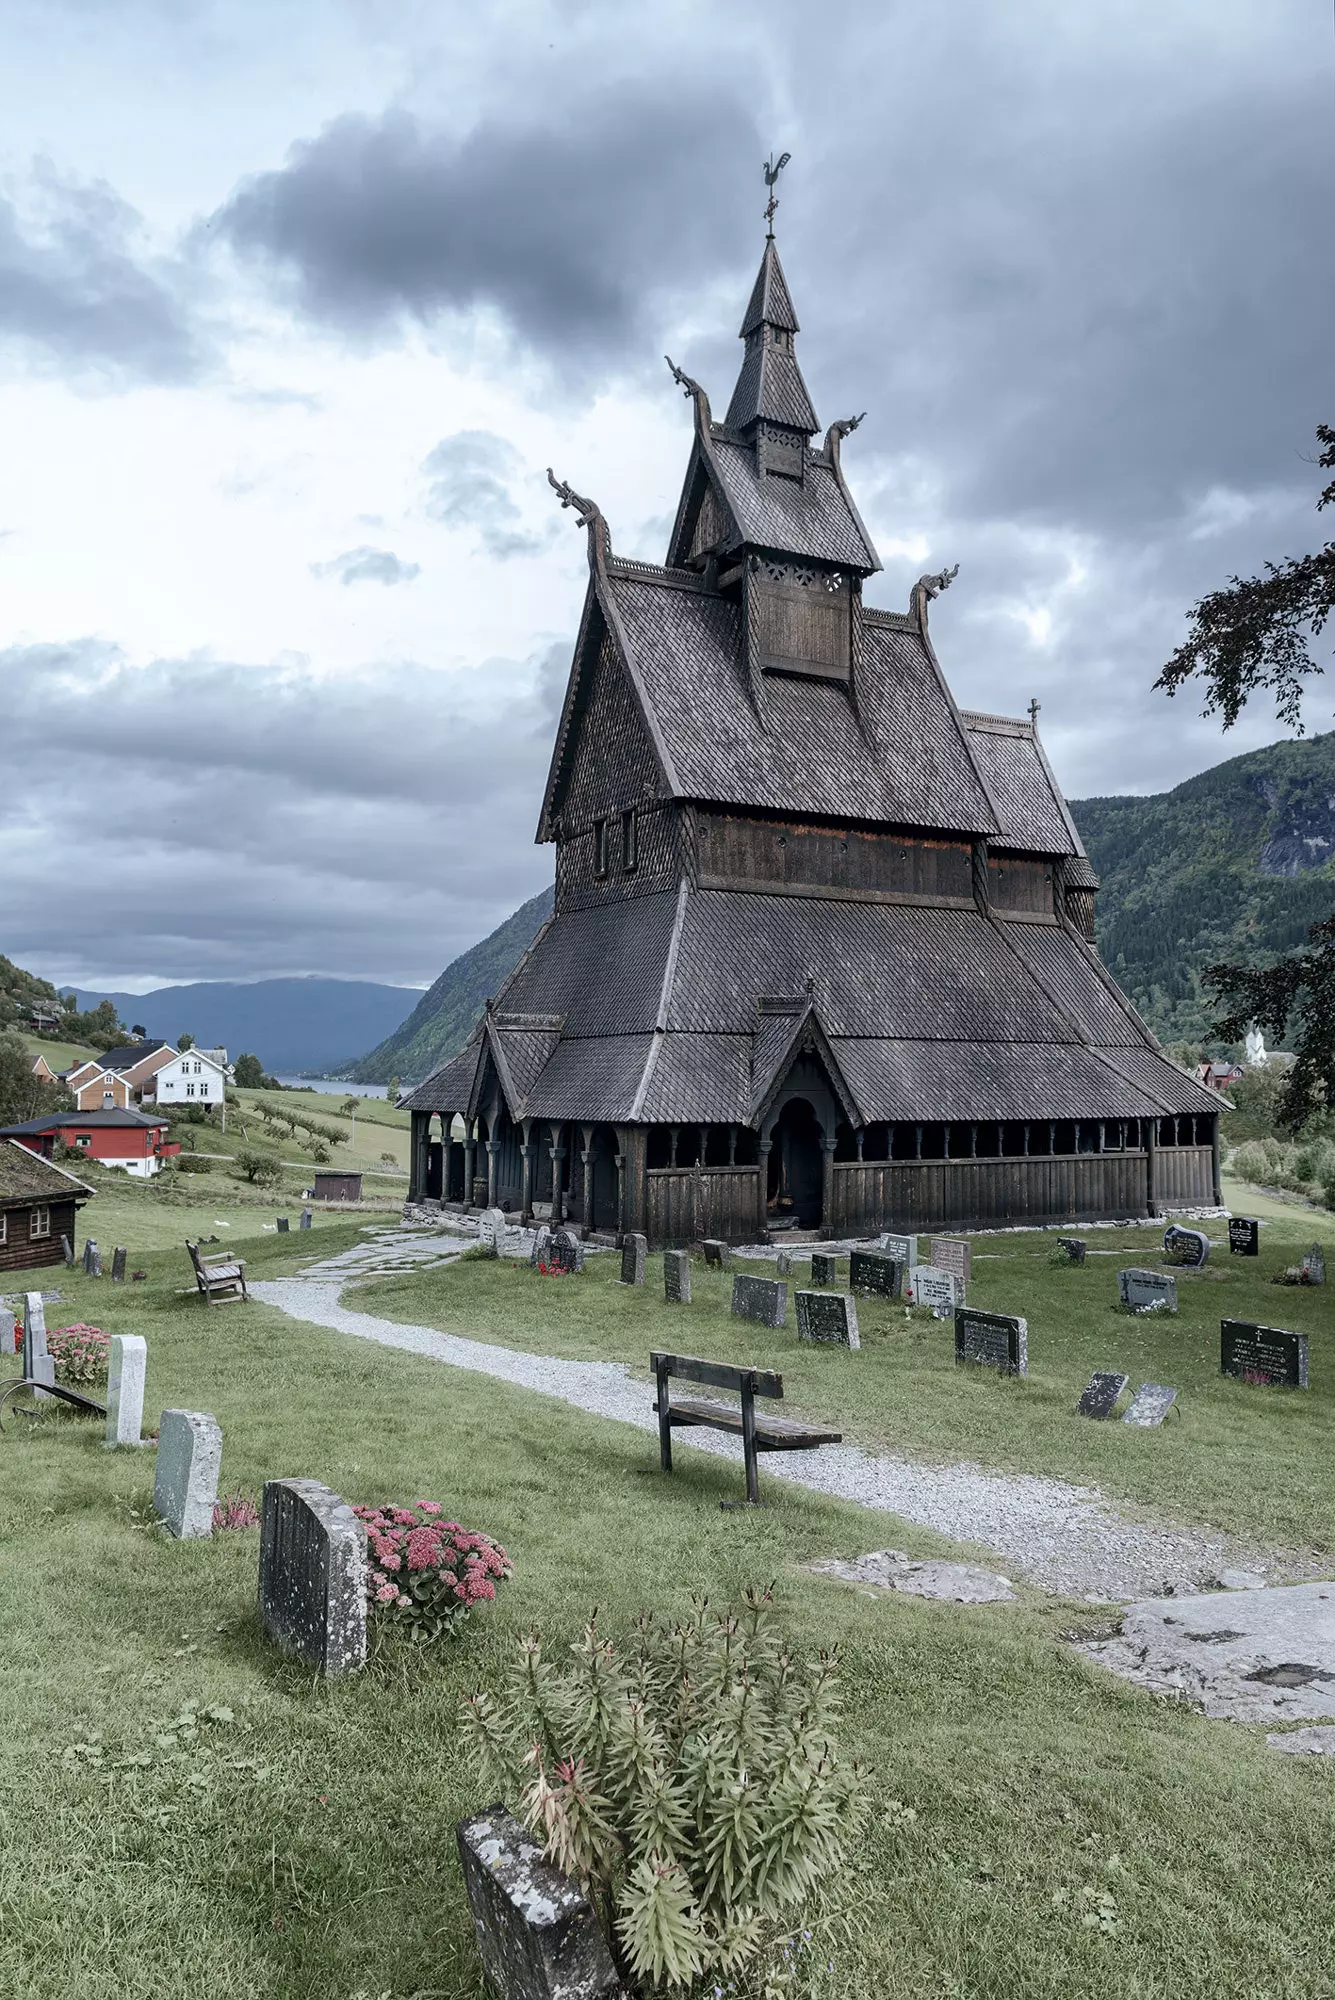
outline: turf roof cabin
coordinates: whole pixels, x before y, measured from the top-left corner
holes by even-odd
[[[15,1141],[0,1139],[0,1270],[23,1270],[62,1262],[62,1236],[74,1247],[77,1209],[92,1196],[92,1189],[62,1168],[38,1156]]]
[[[552,480],[588,531],[591,577],[537,834],[556,845],[555,911],[462,1050],[408,1095],[414,1133],[411,1197],[554,1209],[589,1229],[644,1231],[655,1245],[716,1236],[745,1242],[783,1224],[838,1235],[892,1228],[1123,1217],[1218,1200],[1217,1099],[1167,1059],[1099,961],[1093,943],[1094,876],[1032,721],[961,713],[950,695],[928,635],[929,603],[951,577],[923,577],[901,614],[865,605],[863,581],[881,566],[846,483],[840,447],[857,420],[833,423],[822,439],[795,353],[796,317],[771,235],[743,322],[744,363],[723,423],[714,420],[704,390],[674,369],[694,407],[694,442],[665,567],[618,559],[598,508]]]

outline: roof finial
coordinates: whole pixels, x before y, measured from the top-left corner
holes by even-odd
[[[778,198],[774,192],[775,185],[781,172],[791,159],[791,153],[784,151],[775,162],[773,155],[762,167],[766,186],[769,190],[769,197],[764,213],[767,224],[767,236],[773,238],[773,218],[779,204]]]
[[[1037,719],[1041,709],[1041,703],[1034,697],[1030,702],[1029,709],[1031,725],[1031,729],[1036,730],[1037,724]]]
[[[563,508],[575,508],[580,527],[588,531],[589,541],[588,548],[590,569],[596,568],[604,556],[610,552],[610,534],[601,511],[593,501],[577,494],[567,482],[558,479],[549,466],[547,473],[549,483],[560,499]]]

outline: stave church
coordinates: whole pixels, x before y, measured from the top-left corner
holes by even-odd
[[[1100,961],[1094,940],[1095,878],[1031,717],[961,711],[952,697],[929,631],[931,606],[954,572],[922,577],[902,612],[868,606],[863,587],[880,567],[843,463],[853,418],[820,428],[797,358],[798,323],[773,234],[771,227],[741,327],[742,367],[721,422],[701,385],[672,368],[693,409],[693,439],[670,543],[661,567],[619,558],[599,508],[552,478],[587,534],[590,578],[536,835],[555,849],[555,910],[468,1040],[403,1100],[412,1112],[412,1204],[497,1205],[607,1234],[643,1231],[652,1245],[760,1241],[786,1230],[842,1239],[876,1233],[1138,1217],[1219,1201],[1218,1098],[1169,1060]]]

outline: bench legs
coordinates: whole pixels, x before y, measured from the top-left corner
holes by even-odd
[[[672,1473],[672,1456],[669,1377],[666,1368],[659,1368],[656,1372],[658,1414],[661,1469],[666,1473]]]
[[[741,1390],[742,1432],[745,1463],[747,1503],[759,1504],[758,1470],[755,1423],[754,1396],[750,1384],[744,1383]]]

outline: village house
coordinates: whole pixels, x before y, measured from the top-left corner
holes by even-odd
[[[55,1083],[60,1080],[58,1074],[51,1066],[44,1054],[38,1052],[31,1065],[32,1073],[41,1081],[49,1083]]]
[[[743,319],[741,371],[722,423],[701,386],[673,367],[695,413],[688,468],[664,565],[618,558],[597,504],[551,479],[587,532],[590,578],[537,834],[555,847],[555,910],[462,1050],[412,1091],[411,1200],[501,1203],[674,1245],[713,1235],[743,1242],[786,1227],[829,1235],[1139,1216],[1219,1201],[1218,1096],[1168,1059],[1100,960],[1093,938],[1096,879],[1041,742],[1036,720],[962,711],[951,696],[929,630],[929,609],[955,571],[922,576],[901,611],[869,606],[862,591],[880,564],[850,490],[841,454],[858,417],[819,426],[795,353],[798,324],[772,233]]]
[[[198,1104],[204,1106],[218,1105],[224,1102],[227,1079],[226,1063],[218,1061],[217,1054],[194,1048],[179,1052],[174,1051],[156,1070],[144,1090],[144,1101],[151,1099],[159,1105]]]
[[[83,1111],[110,1108],[126,1109],[132,1102],[132,1091],[129,1082],[102,1058],[81,1063],[60,1078],[74,1098],[76,1107]]]
[[[73,1247],[77,1209],[92,1196],[93,1190],[61,1167],[11,1140],[0,1145],[0,1269],[16,1270],[55,1264],[62,1259],[61,1237],[65,1237]]]
[[[101,1058],[103,1065],[123,1078],[129,1090],[129,1102],[139,1103],[146,1094],[151,1096],[152,1079],[160,1068],[174,1058],[177,1052],[169,1042],[158,1040],[141,1040],[108,1050]]]
[[[0,1138],[14,1140],[31,1152],[50,1160],[57,1143],[107,1166],[120,1167],[136,1177],[146,1178],[156,1174],[163,1160],[179,1154],[179,1143],[167,1141],[168,1119],[149,1116],[134,1108],[107,1108],[59,1111],[0,1129]]]

